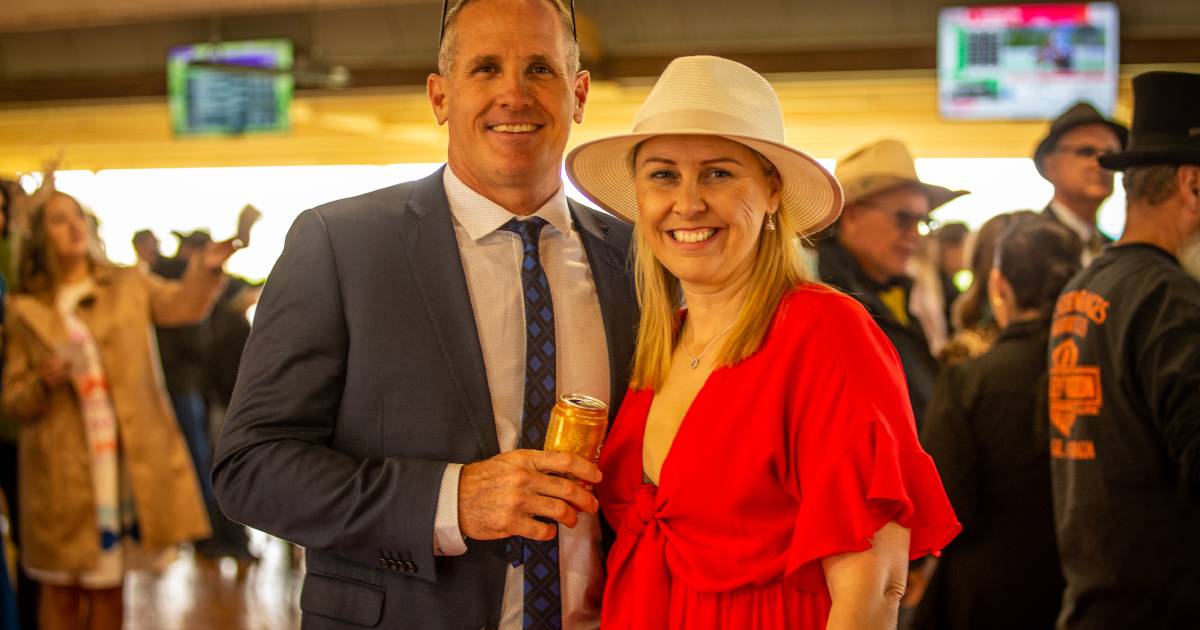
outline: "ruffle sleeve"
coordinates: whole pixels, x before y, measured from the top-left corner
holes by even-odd
[[[826,590],[822,558],[870,549],[875,533],[892,520],[911,531],[910,559],[938,552],[961,530],[932,459],[923,451],[918,440],[900,360],[892,344],[861,306],[846,296],[813,294],[806,326],[795,326],[798,351],[791,366],[791,388],[787,410],[791,488],[799,503],[786,562],[786,576],[797,586],[812,593]]]
[[[929,456],[918,448],[902,448],[884,421],[876,421],[862,426],[849,450],[834,455],[823,476],[806,485],[787,558],[787,577],[795,586],[811,592],[824,592],[826,585],[821,560],[839,554],[868,550],[874,533],[893,520],[911,531],[909,558],[913,559],[932,553],[936,555],[961,529],[948,500],[933,462]]]

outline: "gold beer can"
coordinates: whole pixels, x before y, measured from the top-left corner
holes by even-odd
[[[595,397],[582,394],[563,394],[551,410],[544,447],[544,451],[572,453],[593,463],[598,463],[608,424],[608,405]],[[590,488],[590,483],[583,486]]]

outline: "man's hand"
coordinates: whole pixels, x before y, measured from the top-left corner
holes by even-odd
[[[575,455],[522,449],[506,452],[487,460],[466,465],[461,470],[459,482],[459,524],[462,535],[477,540],[490,540],[516,536],[545,541],[553,539],[557,533],[556,525],[534,520],[534,516],[547,517],[573,528],[578,520],[577,511],[595,513],[599,507],[596,498],[574,481],[546,473],[569,474],[581,480],[596,483],[601,480],[601,473],[595,465]]]

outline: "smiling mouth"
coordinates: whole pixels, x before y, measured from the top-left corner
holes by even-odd
[[[536,132],[542,128],[542,125],[528,123],[523,124],[500,124],[487,126],[489,130],[501,133],[512,134],[524,134]]]
[[[706,241],[715,236],[718,231],[716,228],[701,228],[699,229],[683,229],[669,230],[668,233],[675,242],[686,243],[698,243]]]

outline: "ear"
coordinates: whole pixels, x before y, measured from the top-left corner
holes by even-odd
[[[1190,207],[1195,208],[1200,212],[1200,165],[1185,164],[1179,166],[1176,173],[1177,181],[1177,188],[1184,197]]]
[[[772,209],[770,213],[778,213],[781,209],[781,203],[782,183],[780,174],[775,169],[767,178],[769,189],[768,207]]]
[[[441,125],[445,124],[448,118],[448,112],[446,86],[447,79],[439,74],[433,73],[427,77],[427,94],[438,124]]]
[[[590,72],[583,70],[577,73],[574,80],[574,93],[575,99],[573,115],[573,120],[578,124],[583,123],[585,109],[590,88]]]

